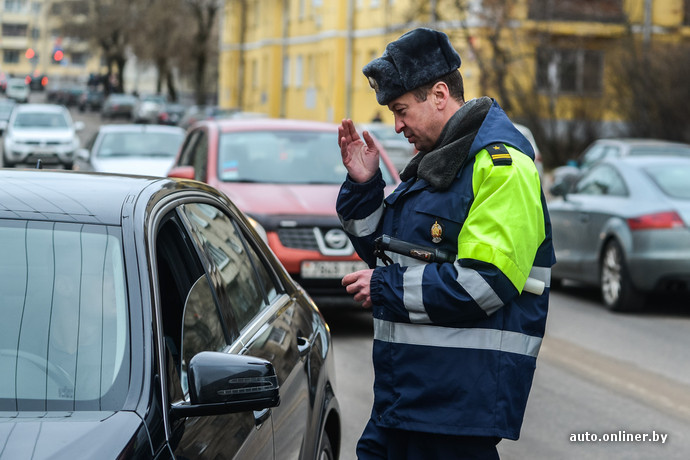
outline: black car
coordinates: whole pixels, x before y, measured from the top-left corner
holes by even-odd
[[[0,327],[0,453],[1,459],[228,458],[273,458],[336,459],[340,441],[340,415],[334,389],[334,367],[330,333],[322,315],[305,292],[294,283],[245,218],[225,196],[206,185],[190,181],[46,170],[0,170],[0,296],[2,308]]]
[[[87,110],[94,111],[101,111],[105,98],[103,91],[95,89],[89,89],[81,95],[80,99],[78,104],[79,110],[83,112]]]

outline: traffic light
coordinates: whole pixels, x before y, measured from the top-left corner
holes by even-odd
[[[53,53],[53,60],[56,62],[61,62],[64,56],[63,50],[59,48],[56,48]]]
[[[30,60],[35,57],[35,51],[32,49],[34,48],[28,48],[25,53],[25,57],[29,60]]]

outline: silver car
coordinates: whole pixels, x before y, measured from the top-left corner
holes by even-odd
[[[74,122],[68,110],[63,106],[55,104],[18,104],[11,113],[3,139],[3,160],[5,168],[20,164],[34,164],[39,160],[47,164],[62,165],[68,169],[72,168],[75,153],[80,146],[80,141],[77,132],[84,128],[84,123],[80,121]]]
[[[604,304],[611,310],[638,310],[642,308],[649,293],[670,290],[687,292],[690,286],[690,163],[690,158],[653,156],[604,159],[585,173],[571,189],[567,182],[555,183],[551,194],[562,197],[548,203],[557,262],[552,271],[552,286],[564,279],[568,279],[599,286]]]
[[[185,131],[179,127],[158,125],[130,124],[107,124],[101,126],[95,135],[86,143],[85,148],[78,150],[74,165],[75,170],[154,176],[165,176],[172,165],[185,136]]]

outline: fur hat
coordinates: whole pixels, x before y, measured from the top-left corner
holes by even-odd
[[[418,28],[404,34],[398,39],[388,44],[382,56],[371,61],[363,68],[363,72],[376,92],[377,101],[381,105],[386,105],[400,96],[408,92],[433,81],[459,68],[461,64],[461,58],[452,46],[448,37],[445,33],[427,28]]]

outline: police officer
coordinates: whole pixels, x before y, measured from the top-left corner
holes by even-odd
[[[551,267],[555,261],[548,214],[530,142],[516,129],[496,101],[486,97],[465,101],[459,56],[444,33],[426,28],[415,29],[388,44],[382,56],[365,65],[363,72],[376,92],[377,101],[393,112],[396,127],[419,151],[401,172],[402,182],[392,195],[384,197],[384,183],[379,167],[379,153],[369,133],[359,136],[351,120],[342,120],[338,141],[348,174],[337,200],[337,212],[359,255],[372,267],[344,276],[343,284],[355,300],[372,309],[374,321],[374,403],[370,419],[358,443],[356,452],[361,459],[499,458],[496,446],[501,438],[518,439],[546,321]],[[418,245],[435,247],[458,256],[454,263],[428,263],[396,253],[387,253],[394,263],[386,266],[374,256],[374,240],[384,234]],[[528,277],[539,289],[526,289]]]

